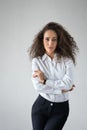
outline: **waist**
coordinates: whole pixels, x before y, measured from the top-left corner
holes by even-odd
[[[42,97],[48,100],[49,101],[57,103],[60,102],[64,102],[69,100],[68,93],[64,94],[50,94],[40,93],[41,97]]]

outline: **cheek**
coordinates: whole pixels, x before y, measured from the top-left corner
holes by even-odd
[[[54,48],[58,47],[57,46],[57,43],[55,43]]]
[[[47,44],[44,44],[45,51],[46,50],[47,50],[48,47]]]
[[[46,43],[48,42],[43,41],[43,44],[45,48],[46,48],[48,44]]]

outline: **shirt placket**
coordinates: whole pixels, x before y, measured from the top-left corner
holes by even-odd
[[[55,80],[55,62],[53,61],[51,61],[51,70],[52,80]],[[51,96],[52,100],[55,100],[55,95],[53,93]],[[53,85],[53,87],[54,87],[54,86]]]

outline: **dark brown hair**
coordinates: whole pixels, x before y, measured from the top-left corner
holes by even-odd
[[[59,57],[67,57],[72,59],[75,65],[75,61],[76,51],[77,51],[79,50],[77,46],[75,40],[74,42],[74,38],[67,32],[69,31],[66,31],[64,27],[58,23],[53,22],[49,22],[51,23],[46,24],[43,28],[35,37],[33,41],[33,43],[30,49],[29,50],[29,54],[31,58],[37,57],[39,56],[43,56],[45,52],[45,50],[43,45],[43,41],[44,33],[48,30],[52,30],[56,32],[57,36],[57,40],[58,46],[56,48],[55,52],[58,53]]]

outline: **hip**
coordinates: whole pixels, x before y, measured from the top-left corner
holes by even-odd
[[[52,115],[56,114],[54,115],[58,114],[60,115],[61,114],[67,114],[68,116],[69,112],[69,101],[68,100],[63,102],[55,102],[49,101],[41,96],[39,95],[35,101],[32,107],[32,111],[33,113],[37,113],[40,114],[41,113],[47,115],[48,114],[49,116],[51,112],[51,115],[54,114]]]

